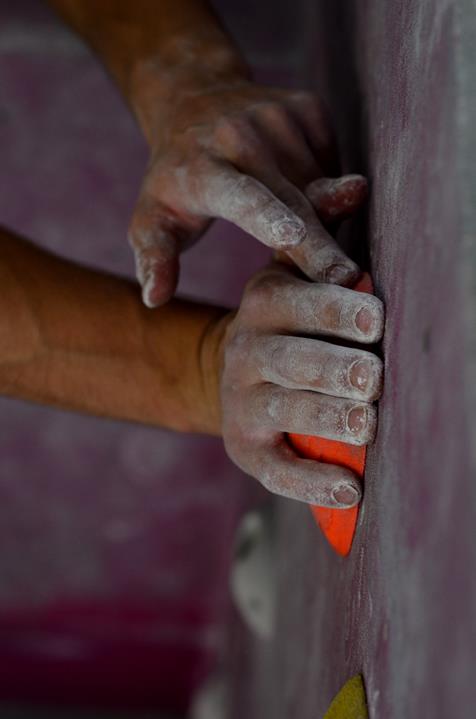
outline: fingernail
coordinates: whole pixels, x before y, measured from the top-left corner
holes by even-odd
[[[273,232],[277,241],[283,248],[286,247],[290,248],[298,246],[304,239],[307,233],[304,222],[297,219],[295,220],[287,220],[274,223]]]
[[[360,495],[358,491],[351,485],[343,485],[333,490],[332,495],[334,500],[339,504],[349,506],[353,506],[358,503],[360,499]]]
[[[362,307],[357,313],[355,317],[355,323],[358,329],[362,332],[368,334],[373,330],[374,326],[374,319],[372,313],[368,307]]]
[[[356,274],[354,270],[346,266],[342,265],[334,265],[328,269],[326,273],[326,277],[328,282],[334,284],[345,284],[349,282]]]
[[[348,412],[346,420],[348,430],[353,434],[358,434],[363,431],[366,426],[367,422],[367,411],[365,407],[360,407],[358,406],[353,408]]]
[[[142,287],[145,281],[146,275],[144,266],[144,262],[140,254],[136,254],[135,257],[136,276],[137,280]]]
[[[155,286],[155,278],[153,273],[149,273],[143,286],[142,293],[142,298],[145,305],[151,309],[157,307],[156,303],[152,299],[152,293]]]
[[[371,371],[371,367],[369,362],[365,360],[358,360],[351,365],[349,369],[349,380],[353,387],[363,392],[366,390],[369,382]]]

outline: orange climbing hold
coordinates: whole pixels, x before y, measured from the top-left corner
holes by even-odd
[[[351,470],[362,479],[364,474],[366,454],[366,448],[354,446],[342,442],[316,437],[295,434],[291,434],[290,439],[293,446],[301,456],[323,462],[342,466]],[[337,553],[342,556],[347,556],[351,549],[358,518],[358,507],[347,509],[334,509],[315,506],[310,507],[316,521],[330,544]],[[354,289],[358,291],[372,293],[373,287],[369,274],[364,274]]]

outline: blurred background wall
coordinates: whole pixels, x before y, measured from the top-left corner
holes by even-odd
[[[0,699],[125,705],[164,705],[180,711],[220,653],[223,620],[227,612],[227,573],[234,527],[252,489],[251,481],[230,464],[218,439],[177,435],[156,429],[80,416],[0,398]],[[134,266],[126,238],[127,227],[147,159],[146,147],[125,104],[97,60],[76,36],[69,32],[43,2],[35,0],[0,1],[0,222],[49,249],[74,260],[130,276]],[[299,4],[274,3],[271,33],[268,10],[254,3],[223,0],[217,6],[262,79],[290,84],[297,82],[305,52]],[[184,258],[180,292],[232,306],[238,302],[246,277],[267,260],[268,252],[255,241],[221,221],[212,228],[203,242]]]

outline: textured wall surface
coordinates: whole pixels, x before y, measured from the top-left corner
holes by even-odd
[[[475,263],[475,119],[474,84],[476,75],[474,3],[445,0],[363,0],[322,3],[315,10],[315,54],[308,70],[308,81],[321,89],[332,104],[349,168],[368,173],[372,187],[367,226],[368,256],[377,292],[387,306],[387,328],[382,350],[386,368],[385,391],[379,409],[379,432],[368,458],[364,501],[355,543],[349,559],[339,559],[327,548],[305,508],[289,503],[277,503],[280,562],[279,621],[275,640],[268,646],[250,641],[242,650],[240,663],[249,691],[237,695],[236,716],[312,719],[322,716],[334,694],[351,675],[362,671],[366,681],[371,719],[462,718],[473,713],[476,696],[476,575],[474,529],[476,518],[476,485],[474,458]],[[365,237],[356,227],[355,240]]]

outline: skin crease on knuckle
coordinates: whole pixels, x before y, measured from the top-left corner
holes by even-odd
[[[216,127],[212,135],[211,141],[205,144],[210,148],[239,169],[245,172],[252,158],[258,157],[260,162],[265,163],[271,160],[266,148],[254,126],[251,120],[246,117],[237,117],[233,120],[229,119],[221,121]]]

